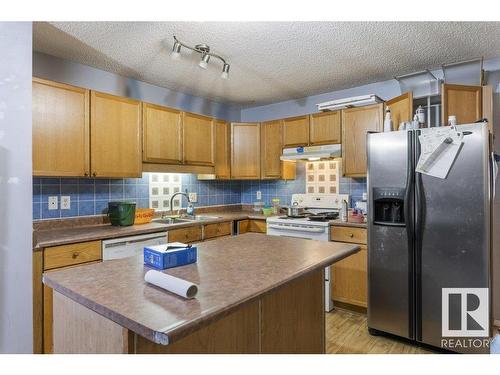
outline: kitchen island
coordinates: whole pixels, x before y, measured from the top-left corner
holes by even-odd
[[[257,234],[246,234],[198,243],[198,263],[162,271],[198,284],[199,292],[195,299],[187,300],[144,282],[144,275],[150,268],[142,264],[142,257],[127,258],[45,273],[42,281],[54,290],[53,305],[53,353],[325,353],[324,307],[324,268],[358,251],[360,246],[353,244],[314,241]]]

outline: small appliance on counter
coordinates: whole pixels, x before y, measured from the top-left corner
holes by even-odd
[[[330,221],[338,218],[343,201],[349,201],[349,195],[341,194],[292,194],[291,207],[298,207],[302,208],[301,215],[295,216],[271,217],[266,219],[267,227],[267,235],[291,237],[323,241],[329,241],[329,231]],[[333,308],[333,302],[331,296],[331,271],[329,266],[325,270],[325,310],[330,312]]]
[[[130,226],[134,224],[135,216],[136,202],[123,202],[118,201],[114,202],[108,202],[108,216],[112,225],[117,226]]]

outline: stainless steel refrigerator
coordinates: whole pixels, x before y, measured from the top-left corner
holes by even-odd
[[[442,346],[442,288],[488,288],[490,277],[490,219],[490,202],[491,180],[489,136],[487,123],[459,125],[459,131],[464,132],[463,145],[446,179],[442,179],[414,172],[420,151],[419,135],[432,129],[367,134],[368,190],[368,325],[371,334],[388,333],[437,347]],[[480,349],[457,348],[458,352],[485,351]]]

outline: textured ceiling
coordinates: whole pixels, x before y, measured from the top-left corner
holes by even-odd
[[[483,56],[487,58],[500,56],[500,23],[454,22],[429,23],[425,22],[159,22],[37,22],[34,26],[34,49],[38,51],[151,83],[156,85],[218,101],[236,103],[246,106],[288,100],[379,81],[428,68],[435,68],[443,64]],[[172,61],[169,57],[174,35],[188,45],[203,43],[209,44],[213,52],[222,55],[231,65],[230,80],[220,79],[221,65],[212,58],[207,71],[198,68],[199,55],[183,50],[181,59]]]

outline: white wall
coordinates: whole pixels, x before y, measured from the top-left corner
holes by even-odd
[[[222,103],[164,88],[81,64],[34,51],[33,56],[33,75],[37,77],[56,81],[107,93],[131,98],[169,107],[214,117],[230,121],[240,121],[241,107],[237,105]]]
[[[31,118],[32,27],[31,22],[0,22],[0,202],[0,353],[32,353],[32,203]]]

